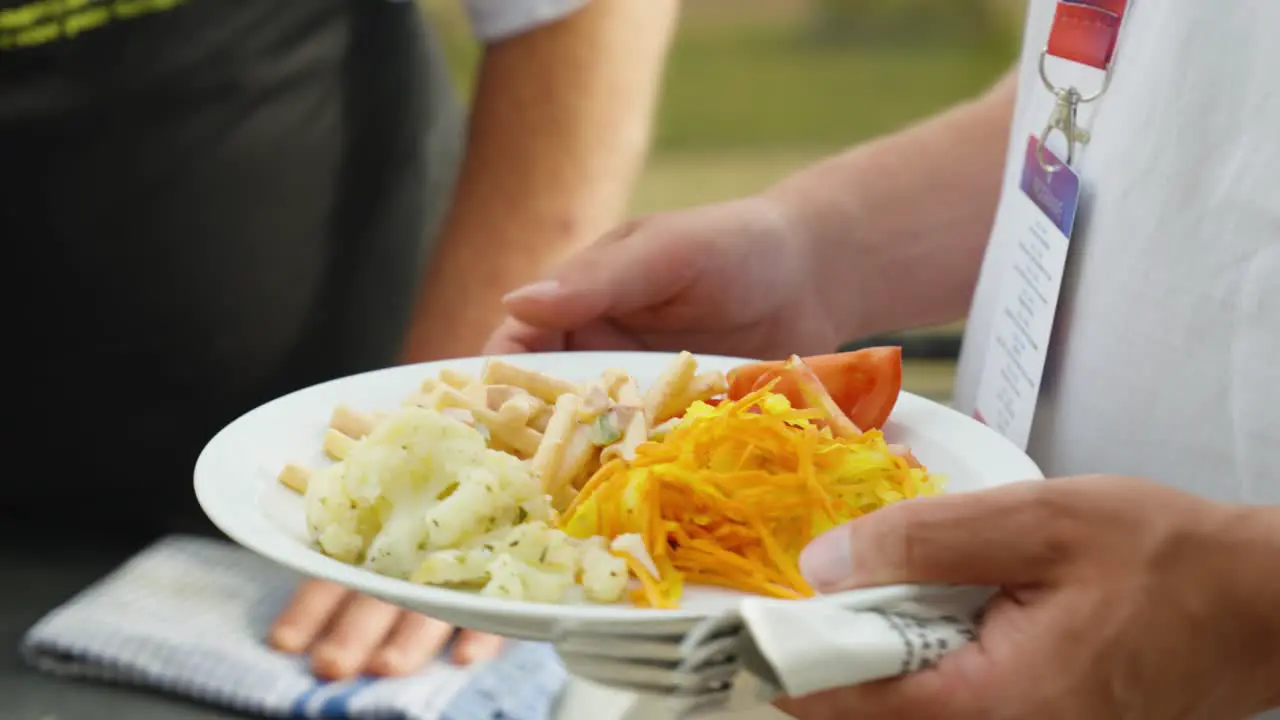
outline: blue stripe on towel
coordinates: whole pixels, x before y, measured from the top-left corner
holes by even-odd
[[[349,719],[350,702],[353,697],[375,680],[367,676],[348,682],[346,686],[325,700],[320,707],[316,717],[326,720],[345,720]]]
[[[315,683],[310,688],[299,695],[292,704],[290,710],[290,717],[294,720],[306,720],[311,717],[308,712],[308,706],[311,700],[319,691],[324,685],[320,683]]]

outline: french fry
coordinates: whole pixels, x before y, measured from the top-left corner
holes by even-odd
[[[567,393],[560,396],[555,403],[555,409],[541,443],[534,454],[531,463],[532,471],[542,478],[544,491],[550,493],[559,486],[556,474],[566,445],[578,424],[577,416],[581,400],[576,394]]]
[[[549,423],[554,413],[554,409],[552,405],[543,403],[539,409],[532,415],[528,422],[530,428],[541,433],[545,433]]]
[[[596,453],[596,447],[592,439],[591,426],[579,423],[565,443],[555,470],[549,481],[543,484],[553,499],[553,507],[565,508],[572,499],[573,485],[585,470],[590,460]],[[563,497],[567,492],[569,496],[567,501]]]
[[[534,404],[526,400],[533,400],[532,396],[510,398],[497,409],[498,416],[505,422],[510,424],[527,426],[537,409]]]
[[[309,468],[295,463],[288,463],[281,471],[278,476],[278,480],[281,484],[290,489],[301,494],[305,494],[307,489],[312,472]]]
[[[357,441],[353,438],[341,432],[330,428],[325,434],[322,444],[323,451],[327,457],[336,461],[340,461],[346,458]]]
[[[507,402],[512,399],[519,397],[524,397],[533,398],[526,391],[519,387],[508,385],[484,385],[485,393],[485,406],[492,410],[498,410]]]
[[[695,402],[708,400],[716,396],[724,394],[728,391],[728,385],[724,374],[718,371],[709,371],[695,375],[673,406],[672,410],[676,415],[682,412]]]
[[[461,391],[446,384],[441,383],[436,385],[428,392],[415,394],[406,400],[405,404],[414,405],[421,408],[439,411],[446,407],[442,399],[447,394],[453,395],[466,394]]]
[[[506,423],[528,425],[535,414],[548,405],[519,387],[511,386],[487,386],[485,404],[488,409],[498,412]]]
[[[477,379],[466,373],[454,369],[446,368],[440,372],[438,378],[440,383],[458,390],[464,390],[478,383]]]
[[[357,439],[364,437],[372,430],[376,423],[375,418],[371,415],[354,410],[345,405],[339,405],[333,412],[330,419],[329,427],[349,437]]]
[[[656,424],[678,413],[684,409],[675,407],[688,388],[696,373],[696,362],[690,352],[682,352],[667,367],[654,385],[649,388],[643,396],[643,407],[650,422]]]
[[[527,457],[534,455],[538,451],[543,440],[543,435],[523,424],[511,424],[503,420],[497,412],[492,411],[458,389],[450,387],[438,388],[438,409],[449,407],[469,410],[479,423],[483,424],[493,438],[497,438],[515,450],[518,456]]]
[[[497,359],[490,359],[486,365],[480,381],[488,385],[513,385],[521,388],[547,403],[554,404],[561,395],[577,393],[577,388],[573,383],[544,374],[515,366]]]

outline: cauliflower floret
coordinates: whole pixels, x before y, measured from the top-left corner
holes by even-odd
[[[504,497],[498,477],[485,466],[457,468],[456,485],[448,495],[442,499],[430,498],[424,513],[414,513],[415,518],[425,531],[424,541],[428,549],[443,549],[455,547],[471,537],[496,529],[498,525],[497,515],[504,505],[511,505],[510,499]]]
[[[376,534],[380,524],[373,503],[363,499],[357,500],[348,493],[344,485],[345,469],[341,464],[326,467],[313,474],[308,483],[304,501],[309,533],[327,554],[341,561],[351,563],[358,562],[363,555],[365,548]]]
[[[437,549],[455,547],[481,534],[512,527],[528,520],[545,520],[550,518],[551,506],[537,479],[530,471],[527,464],[513,456],[490,450],[480,458],[480,464],[456,469],[456,482],[447,494],[425,512],[425,522],[428,527],[427,549]]]
[[[580,575],[588,598],[600,602],[616,602],[623,597],[629,578],[625,560],[611,555],[603,538],[577,540],[541,521],[530,521],[512,528],[487,534],[474,540],[466,549],[431,552],[411,576],[414,582],[442,585],[484,585],[483,595],[535,602],[559,602]]]
[[[406,496],[440,496],[456,481],[454,468],[483,465],[485,457],[490,453],[481,435],[471,427],[435,411],[414,407],[404,408],[381,423],[369,435],[359,440],[342,464],[348,469],[346,481],[349,493],[357,497],[386,497],[394,504]],[[508,458],[505,454],[493,453]]]
[[[524,562],[512,554],[501,554],[489,566],[489,581],[482,590],[482,595],[514,600],[522,600],[534,602],[558,602],[563,598],[568,588],[573,585],[574,577],[573,572],[543,570]]]
[[[617,602],[623,598],[629,581],[629,573],[625,560],[610,553],[602,543],[598,544],[584,544],[582,558],[582,585],[588,599],[597,602]]]
[[[489,448],[478,429],[433,410],[410,405],[389,417],[352,447],[345,460],[318,471],[310,478],[305,497],[308,532],[326,554],[348,563],[361,564],[381,574],[425,584],[482,588],[483,595],[536,602],[559,602],[579,577],[589,600],[614,603],[622,598],[630,578],[625,560],[611,554],[604,538],[576,539],[553,526],[557,518],[550,500],[526,461]]]
[[[444,550],[431,553],[411,575],[410,580],[415,583],[436,585],[481,586],[488,582],[490,573],[489,568],[496,556],[491,550],[479,548],[464,550]]]
[[[637,533],[628,533],[615,537],[609,548],[615,553],[621,553],[632,558],[643,566],[650,575],[655,578],[659,576],[659,571],[645,545],[643,537]]]
[[[373,570],[396,577],[407,578],[431,551],[459,547],[466,539],[534,515],[549,517],[550,505],[526,463],[510,455],[489,449],[482,435],[473,428],[432,410],[409,406],[394,414],[354,445],[346,459],[317,473],[307,492],[308,531],[324,552],[348,563],[364,562]]]
[[[571,539],[561,531],[550,527],[543,521],[531,521],[520,525],[509,531],[497,544],[497,551],[514,556],[523,562],[537,568],[565,572],[576,575],[580,565],[580,553]]]

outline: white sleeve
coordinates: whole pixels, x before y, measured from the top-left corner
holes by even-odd
[[[474,35],[483,42],[492,42],[532,30],[542,25],[564,18],[587,4],[591,0],[463,0]]]

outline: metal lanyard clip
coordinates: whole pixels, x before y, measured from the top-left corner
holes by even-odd
[[[1047,50],[1040,54],[1038,69],[1040,78],[1045,87],[1054,95],[1055,100],[1053,109],[1037,144],[1037,160],[1046,173],[1054,173],[1061,169],[1062,165],[1046,162],[1044,152],[1046,143],[1050,135],[1055,131],[1061,132],[1066,139],[1067,149],[1066,165],[1072,165],[1076,158],[1076,145],[1087,144],[1091,136],[1087,130],[1077,125],[1077,112],[1080,105],[1096,101],[1106,93],[1111,83],[1111,67],[1106,67],[1101,86],[1093,95],[1084,96],[1074,87],[1058,87],[1049,77],[1046,64],[1048,54]]]
[[[1067,144],[1066,164],[1070,165],[1075,161],[1077,143],[1087,143],[1090,138],[1089,132],[1077,125],[1077,111],[1082,98],[1079,92],[1073,87],[1062,89],[1054,89],[1055,101],[1053,110],[1039,139],[1037,146],[1037,158],[1042,168],[1048,173],[1057,172],[1062,166],[1046,162],[1044,151],[1047,141],[1054,131],[1062,132]]]

